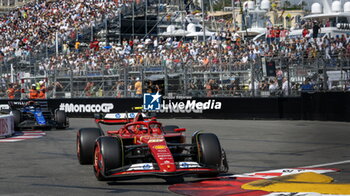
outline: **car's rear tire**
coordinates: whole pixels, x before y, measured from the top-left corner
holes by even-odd
[[[197,153],[197,157],[196,158],[199,163],[202,164],[207,167],[212,168],[217,170],[219,172],[208,174],[204,174],[200,176],[214,176],[218,175],[221,167],[222,159],[222,151],[220,143],[216,135],[211,133],[199,133],[195,135],[194,136],[193,140],[195,148],[195,153]]]
[[[103,135],[103,133],[101,129],[97,128],[82,128],[78,131],[77,136],[76,144],[77,152],[77,156],[80,164],[85,165],[94,163],[93,162],[94,148],[96,139]]]
[[[12,110],[12,114],[14,117],[14,128],[15,130],[19,130],[18,124],[19,125],[22,121],[22,113],[18,110]]]
[[[102,181],[107,180],[105,176],[105,172],[110,170],[113,169],[119,168],[123,166],[123,148],[121,140],[117,137],[111,137],[107,136],[105,137],[99,137],[96,142],[95,146],[94,155],[94,161],[93,168],[96,178],[100,181]]]
[[[66,113],[64,111],[58,110],[55,113],[55,120],[57,123],[57,129],[64,129],[66,128],[68,123],[67,122]]]

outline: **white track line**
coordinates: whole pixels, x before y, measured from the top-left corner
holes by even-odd
[[[327,166],[338,165],[343,164],[350,163],[350,160],[347,160],[343,161],[329,163],[315,165],[307,166],[300,167],[303,168],[314,168]]]
[[[0,140],[0,143],[15,142],[22,141],[26,139],[10,139],[8,140]]]

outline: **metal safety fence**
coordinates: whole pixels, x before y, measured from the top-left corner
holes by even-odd
[[[41,80],[46,82],[47,98],[92,97],[137,97],[147,92],[152,93],[159,92],[166,96],[218,97],[246,97],[299,96],[302,91],[314,92],[319,91],[348,91],[349,87],[350,58],[346,56],[339,56],[328,58],[320,55],[316,57],[307,57],[263,56],[245,62],[237,58],[224,58],[204,64],[202,61],[188,60],[187,61],[162,59],[146,59],[141,63],[135,63],[131,64],[127,61],[119,60],[110,62],[100,61],[94,67],[87,63],[75,63],[71,59],[60,61],[56,67],[46,67],[47,61],[38,62],[39,57],[25,59],[17,57],[2,59],[0,69],[1,76],[0,87],[0,94],[1,98],[7,98],[6,90],[9,84],[13,83],[17,85],[16,97],[25,97],[31,85]]]

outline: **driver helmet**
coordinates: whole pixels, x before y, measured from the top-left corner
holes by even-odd
[[[148,131],[148,128],[143,126],[139,128],[139,131],[146,132]]]

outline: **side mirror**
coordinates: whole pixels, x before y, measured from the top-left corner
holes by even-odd
[[[186,130],[186,128],[177,128],[173,130],[176,132],[185,132]]]

